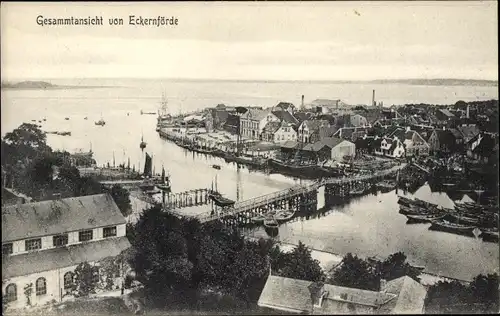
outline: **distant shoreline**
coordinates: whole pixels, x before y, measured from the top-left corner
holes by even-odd
[[[82,89],[107,88],[117,88],[117,86],[89,86],[67,85],[55,85],[48,82],[42,81],[22,81],[20,82],[12,83],[2,82],[1,87],[2,90],[49,90]]]

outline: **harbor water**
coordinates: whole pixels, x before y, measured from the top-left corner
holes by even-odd
[[[133,80],[89,80],[77,81],[50,80],[54,84],[101,86],[115,86],[108,88],[64,89],[44,90],[2,90],[2,136],[24,122],[38,124],[46,131],[71,131],[71,136],[47,135],[48,143],[55,149],[88,151],[91,147],[98,164],[117,164],[130,162],[136,168],[143,168],[145,152],[153,156],[153,164],[158,174],[163,166],[170,173],[173,193],[200,188],[209,188],[217,178],[217,189],[230,199],[242,200],[284,189],[299,183],[299,180],[277,174],[267,174],[225,163],[223,159],[189,152],[159,137],[155,130],[156,115],[141,115],[139,111],[156,112],[163,91],[167,96],[172,114],[210,107],[218,104],[269,107],[283,100],[299,104],[301,94],[306,94],[306,102],[318,98],[341,99],[350,104],[367,103],[371,100],[371,90],[376,88],[378,97],[386,105],[412,103],[454,104],[457,100],[498,99],[497,87],[384,85],[288,83],[208,82]],[[351,252],[363,256],[385,256],[398,251],[404,252],[412,264],[426,267],[426,271],[468,281],[478,274],[498,272],[499,258],[499,244],[484,242],[480,239],[427,230],[430,224],[406,224],[406,217],[398,213],[397,194],[393,192],[359,197],[344,206],[334,208],[321,217],[296,221],[282,225],[279,234],[280,240],[291,243],[301,241],[314,248],[340,254]],[[444,193],[434,192],[426,185],[415,193],[416,197],[451,208],[453,201]],[[192,214],[210,211],[205,205],[184,211]],[[251,234],[257,237],[265,234],[264,229],[256,229]],[[103,127],[93,124],[102,117],[107,122]],[[139,147],[142,135],[147,145],[143,152]],[[221,165],[221,170],[213,169],[214,164]]]

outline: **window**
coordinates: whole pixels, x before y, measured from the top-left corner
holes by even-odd
[[[2,254],[4,255],[8,255],[13,253],[13,244],[11,243],[7,243],[2,245]]]
[[[37,238],[39,239],[35,239],[27,240],[25,242],[25,250],[28,251],[36,250],[41,249],[41,238]]]
[[[56,247],[63,246],[67,244],[68,244],[68,235],[66,234],[62,235],[53,236],[53,246]]]
[[[67,290],[71,289],[73,286],[73,274],[71,271],[64,274],[64,289]]]
[[[44,295],[47,293],[46,286],[46,282],[45,278],[41,277],[36,280],[36,296]]]
[[[117,234],[117,230],[116,226],[111,226],[113,227],[107,227],[103,228],[103,236],[104,238],[116,236]]]
[[[81,242],[88,241],[93,239],[93,231],[91,230],[85,230],[87,231],[83,231],[79,232],[79,241]]]
[[[10,284],[6,287],[5,300],[8,302],[16,301],[17,299],[17,287],[14,283]]]

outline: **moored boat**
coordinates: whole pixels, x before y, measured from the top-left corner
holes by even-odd
[[[212,168],[219,170],[221,169],[221,166],[215,164],[211,166],[214,167]]]
[[[401,196],[399,196],[398,203],[398,204],[408,206],[410,206],[414,204],[414,200]]]
[[[268,216],[265,220],[264,218],[264,225],[266,228],[273,229],[277,229],[279,226],[278,221],[273,217],[269,218]]]
[[[224,197],[219,193],[211,193],[210,195],[209,193],[209,198],[212,199],[217,206],[224,207],[231,206],[235,204],[235,201],[232,200]]]
[[[476,227],[477,226],[459,224],[450,222],[443,219],[439,219],[441,220],[434,220],[433,219],[432,224],[429,228],[431,230],[436,230],[454,233],[456,234],[460,234],[472,236],[473,235],[473,231]]]
[[[433,214],[421,215],[414,215],[406,214],[407,217],[409,222],[414,223],[426,223],[434,221],[432,220],[437,220],[441,219],[446,216],[444,215]]]
[[[499,233],[498,229],[490,229],[482,228],[481,231],[482,232],[480,236],[484,241],[488,241],[497,242],[499,241]]]
[[[480,224],[480,219],[476,217],[473,217],[463,216],[460,214],[447,214],[445,218],[450,220],[452,222],[459,223],[465,225],[476,225],[476,226]]]
[[[354,196],[356,196],[363,195],[365,191],[364,189],[358,189],[354,188],[349,191],[349,195]]]
[[[262,215],[258,215],[251,218],[251,220],[252,222],[257,223],[263,223],[263,222],[266,218],[266,216]]]
[[[396,183],[395,181],[388,180],[385,180],[378,182],[376,185],[377,188],[381,190],[391,190],[395,188],[397,184]]]
[[[289,220],[294,217],[295,212],[290,210],[280,210],[278,211],[277,211],[274,217],[278,222],[283,222]]]

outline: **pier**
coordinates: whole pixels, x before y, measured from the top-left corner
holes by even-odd
[[[221,220],[224,224],[234,225],[249,224],[252,217],[265,214],[276,209],[289,209],[304,213],[311,213],[317,209],[317,197],[319,188],[324,188],[325,192],[325,204],[328,205],[334,197],[348,197],[351,193],[351,188],[355,186],[362,186],[366,189],[371,188],[379,181],[390,176],[406,167],[406,163],[371,175],[358,176],[349,178],[325,178],[308,185],[300,185],[287,189],[275,192],[244,201],[236,202],[232,207],[224,208],[221,210],[209,212],[196,216],[202,224],[215,220]]]
[[[159,204],[163,204],[164,210],[171,210],[202,205],[207,205],[210,200],[208,196],[213,191],[209,189],[195,189],[177,193],[164,193],[164,197],[162,196],[163,201],[161,202],[156,200],[152,197],[139,191],[131,191],[130,194],[134,197],[144,202],[148,203],[152,205]]]

